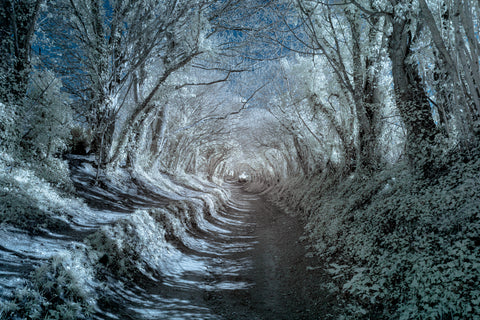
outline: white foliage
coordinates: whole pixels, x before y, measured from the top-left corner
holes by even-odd
[[[6,316],[13,316],[13,319],[27,318],[32,320],[49,319],[63,319],[67,320],[88,319],[95,309],[97,296],[96,291],[98,283],[95,277],[95,273],[89,259],[83,251],[79,250],[74,252],[66,251],[59,253],[35,270],[26,286],[16,290],[14,299],[11,303],[2,306]]]
[[[42,159],[50,157],[66,149],[72,123],[72,111],[68,104],[69,102],[66,94],[62,93],[62,86],[61,81],[50,72],[46,71],[39,71],[32,76],[32,84],[29,93],[29,99],[22,108],[21,113],[22,114],[21,125],[24,129],[22,133],[29,147],[25,152],[41,158]]]

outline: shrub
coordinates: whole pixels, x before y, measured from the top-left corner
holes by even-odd
[[[37,233],[44,229],[48,229],[53,230],[67,227],[67,224],[62,217],[68,208],[66,202],[61,193],[44,180],[37,177],[33,171],[28,169],[12,167],[15,165],[3,163],[0,173],[0,195],[2,199],[0,202],[0,222],[5,222],[33,233]]]
[[[15,292],[13,301],[4,304],[2,307],[4,315],[12,319],[59,319],[66,320],[89,319],[96,305],[96,299],[95,288],[97,285],[94,279],[94,272],[86,255],[81,250],[74,253],[68,252],[64,252],[53,257],[47,262],[34,271],[26,285]]]

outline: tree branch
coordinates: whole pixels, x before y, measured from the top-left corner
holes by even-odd
[[[173,134],[179,133],[179,132],[190,129],[190,128],[194,127],[203,122],[213,120],[224,120],[231,116],[241,113],[243,110],[247,109],[248,102],[261,90],[269,83],[267,82],[255,90],[249,97],[244,103],[243,101],[242,107],[237,110],[221,116],[208,116],[192,123],[182,127],[173,132]]]

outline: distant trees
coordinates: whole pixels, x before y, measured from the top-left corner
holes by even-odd
[[[186,87],[204,86],[227,81],[231,75],[243,70],[237,60],[232,68],[231,62],[238,58],[227,54],[221,58],[215,57],[216,51],[225,49],[222,43],[214,43],[215,34],[225,31],[224,23],[227,15],[233,16],[237,13],[232,8],[243,7],[245,3],[240,0],[221,2],[211,0],[191,1],[175,1],[83,0],[17,1],[3,0],[0,9],[0,72],[0,100],[4,102],[17,101],[24,97],[28,91],[34,100],[27,109],[32,111],[32,104],[40,114],[62,113],[40,95],[47,92],[51,101],[53,87],[63,94],[57,94],[56,105],[63,98],[63,106],[73,107],[76,124],[82,128],[75,132],[90,132],[91,142],[89,150],[95,152],[98,168],[120,164],[131,165],[140,152],[147,152],[150,166],[156,157],[165,156],[163,148],[174,147],[172,137],[167,137],[169,100],[174,96],[174,92]],[[178,77],[173,82],[171,77],[197,60],[199,69],[204,71],[203,77]],[[31,130],[18,125],[27,131],[18,133],[21,137],[43,129],[52,132],[48,127]],[[183,139],[178,143],[187,143],[195,138],[190,129]],[[202,111],[194,116],[206,117],[209,113]],[[44,123],[58,121],[46,116]],[[207,58],[204,62],[199,62],[200,55]],[[70,130],[71,121],[63,129]],[[188,122],[196,123],[193,118]],[[186,162],[197,162],[193,159]]]
[[[152,0],[140,2],[125,0],[84,0],[16,1],[4,0],[0,9],[1,98],[3,102],[17,101],[29,94],[29,103],[24,105],[26,113],[4,113],[5,126],[16,132],[4,133],[1,137],[15,134],[27,148],[49,155],[56,154],[60,149],[52,146],[58,144],[63,149],[74,118],[76,125],[76,140],[89,140],[81,133],[91,135],[89,150],[95,153],[98,167],[141,164],[151,168],[157,160],[167,169],[178,168],[193,172],[197,170],[199,164],[218,163],[218,153],[213,154],[209,161],[195,146],[208,153],[209,149],[222,150],[225,158],[230,148],[223,149],[213,141],[225,131],[220,122],[232,114],[238,114],[246,104],[232,104],[235,109],[217,110],[223,102],[212,101],[210,105],[200,106],[194,88],[205,87],[227,81],[232,75],[243,71],[241,57],[233,55],[232,47],[224,42],[234,35],[229,29],[240,16],[249,17],[253,9],[243,0],[220,2],[211,0],[191,1],[168,1]],[[9,125],[22,117],[33,121],[27,126],[20,123]],[[42,145],[34,145],[38,137],[43,137]],[[60,134],[62,142],[54,142],[56,133]],[[190,68],[196,60],[196,70]],[[186,114],[192,117],[185,121]],[[184,108],[176,107],[188,103]]]
[[[376,16],[367,22],[362,21],[360,11],[354,7],[350,8],[338,8],[318,5],[314,6],[308,1],[297,1],[301,22],[306,26],[305,31],[307,38],[303,42],[310,54],[324,56],[324,62],[333,73],[333,78],[338,84],[340,92],[336,93],[343,96],[345,103],[351,103],[354,107],[351,111],[356,115],[357,129],[356,135],[357,143],[356,147],[346,140],[353,139],[353,132],[347,133],[343,127],[335,124],[334,117],[324,103],[314,93],[310,100],[313,105],[314,110],[324,114],[338,133],[343,143],[347,159],[347,164],[351,170],[355,168],[364,171],[372,170],[377,164],[378,160],[376,147],[378,136],[378,74],[374,71],[381,58],[381,45],[384,40],[382,36],[384,21]]]

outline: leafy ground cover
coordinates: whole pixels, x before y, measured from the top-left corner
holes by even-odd
[[[478,154],[451,160],[447,167],[434,178],[424,179],[413,173],[405,165],[399,164],[379,172],[370,177],[353,176],[340,180],[334,177],[322,179],[316,176],[305,182],[299,179],[277,187],[278,193],[274,199],[293,210],[301,210],[307,222],[306,236],[311,242],[309,255],[318,256],[325,265],[332,277],[326,287],[336,293],[343,310],[343,318],[373,319],[471,319],[480,317],[480,199],[480,162]]]

